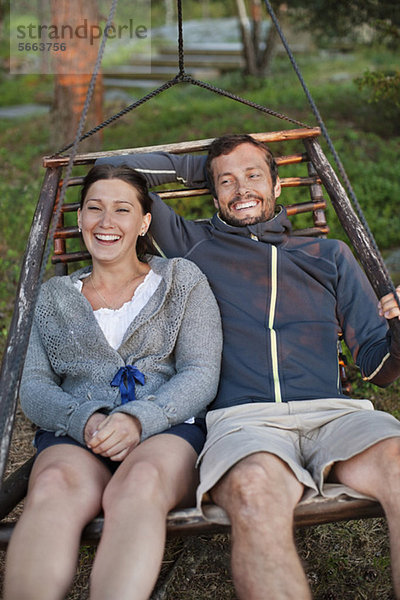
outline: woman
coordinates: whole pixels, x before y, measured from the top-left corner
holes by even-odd
[[[34,439],[37,451],[24,510],[10,542],[7,558],[4,598],[8,600],[25,599],[55,600],[65,598],[75,572],[82,528],[103,509],[104,529],[93,566],[91,580],[91,599],[147,599],[156,581],[164,550],[166,513],[174,507],[193,502],[197,478],[194,464],[204,441],[204,432],[196,422],[186,423],[212,400],[217,389],[221,348],[220,314],[205,277],[194,264],[183,259],[144,258],[145,238],[151,219],[151,201],[144,178],[128,167],[94,166],[85,178],[77,220],[93,264],[65,277],[53,277],[41,287],[20,391],[21,405],[27,416],[41,428]]]

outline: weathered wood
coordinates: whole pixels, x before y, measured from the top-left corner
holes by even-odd
[[[326,205],[323,194],[323,189],[319,179],[318,181],[310,186],[310,196],[313,203],[313,215],[314,225],[317,227],[327,227],[327,223],[325,211]],[[315,177],[317,174],[314,167],[312,163],[308,162],[307,164],[308,172],[310,177]],[[320,203],[324,204],[322,208],[320,208]]]
[[[380,258],[371,241],[364,227],[358,217],[343,187],[330,164],[327,160],[317,140],[314,139],[310,140],[303,140],[310,158],[318,174],[330,197],[341,224],[348,236],[378,297],[382,296],[390,291],[390,282],[381,269]]]
[[[53,212],[53,206],[48,200],[55,197],[60,175],[60,169],[49,169],[45,176],[36,210],[34,216],[21,271],[16,300],[0,374],[0,481],[4,474],[12,431],[20,381],[31,325],[39,280],[39,275],[45,247],[47,235]]]
[[[281,185],[282,188],[287,187],[292,187],[307,186],[314,185],[320,183],[320,179],[317,177],[288,177],[280,179]]]
[[[299,203],[287,206],[286,209],[287,215],[290,216],[318,210],[322,210],[326,208],[326,204],[325,200],[318,202],[307,202]]]
[[[354,209],[344,189],[330,164],[324,154],[321,147],[316,139],[303,139],[310,158],[328,193],[342,226],[354,247],[355,251],[376,294],[379,299],[385,295],[391,292],[393,285],[387,272],[382,268],[380,256]],[[390,319],[389,326],[392,331],[400,332],[400,321],[396,319]]]
[[[206,139],[176,143],[150,146],[117,150],[113,150],[77,155],[74,161],[74,165],[83,164],[90,164],[95,162],[99,158],[125,155],[127,154],[157,152],[160,151],[178,154],[190,152],[204,151],[208,148],[215,138]],[[320,128],[300,128],[298,129],[286,130],[275,132],[253,133],[248,134],[257,140],[269,143],[299,139],[315,138],[321,134]],[[43,167],[51,167],[66,166],[69,161],[69,156],[55,158],[45,157],[43,160]]]
[[[4,482],[0,490],[0,520],[6,517],[23,499],[27,493],[29,477],[34,461],[34,457],[31,457],[20,467],[9,476]]]
[[[54,239],[60,239],[79,238],[80,236],[79,230],[77,226],[70,226],[66,227],[58,228],[54,235]]]
[[[346,499],[326,499],[318,498],[309,502],[297,505],[294,515],[294,527],[305,527],[334,522],[377,517],[384,517],[384,511],[378,502],[368,500]],[[191,508],[172,511],[167,518],[167,537],[202,535],[221,533],[229,533],[230,529],[229,519],[221,508],[214,506],[207,506],[208,518],[214,518],[215,522],[207,521],[198,509]],[[103,517],[97,517],[83,531],[81,541],[82,545],[96,545],[99,541],[103,527]],[[0,547],[5,548],[9,541],[15,524],[11,522],[0,523]]]
[[[293,235],[304,237],[309,237],[324,236],[328,234],[329,232],[329,228],[328,226],[322,227],[312,227],[301,229],[297,229],[293,230]]]
[[[85,261],[90,259],[90,254],[86,251],[79,251],[75,252],[71,252],[63,254],[57,255],[54,254],[52,257],[51,262],[56,265],[59,263],[68,264],[66,263],[74,262]]]

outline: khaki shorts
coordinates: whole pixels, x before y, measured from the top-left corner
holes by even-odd
[[[282,459],[291,469],[297,478],[305,487],[304,502],[319,494],[326,497],[334,497],[344,494],[358,498],[367,497],[345,486],[324,483],[334,462],[350,459],[378,442],[388,438],[400,437],[400,422],[388,413],[374,410],[371,401],[333,398],[279,403],[252,403],[211,411],[207,415],[207,441],[198,460],[200,467],[200,483],[197,494],[197,504],[207,519],[207,511],[202,510],[205,496],[231,467],[247,456],[259,452],[270,452]]]

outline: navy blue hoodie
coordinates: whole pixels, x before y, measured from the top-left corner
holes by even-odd
[[[377,314],[377,299],[367,279],[347,245],[337,240],[291,236],[291,226],[283,207],[279,207],[276,216],[271,220],[251,226],[237,227],[226,224],[216,214],[211,220],[202,222],[187,221],[177,215],[154,193],[153,217],[151,230],[155,240],[167,257],[182,256],[196,263],[207,276],[221,311],[224,341],[220,386],[216,397],[210,408],[215,409],[250,402],[279,402],[307,399],[343,397],[339,373],[337,349],[338,336],[341,332],[363,376],[380,385],[388,385],[400,372],[400,354],[396,351],[390,355],[390,337],[386,320]],[[152,185],[178,180],[195,185],[204,183],[204,157],[171,155],[162,153],[101,159],[97,162],[125,163],[141,171]]]

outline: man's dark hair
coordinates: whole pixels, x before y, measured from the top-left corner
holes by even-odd
[[[212,161],[216,158],[221,155],[229,154],[231,152],[238,146],[245,143],[251,144],[260,149],[264,152],[266,161],[269,167],[273,186],[275,186],[278,175],[278,169],[274,158],[269,148],[263,143],[258,141],[249,135],[247,134],[227,134],[216,139],[212,142],[209,148],[206,163],[206,167],[207,181],[211,192],[216,198],[216,192],[214,182],[214,178],[212,170]]]

